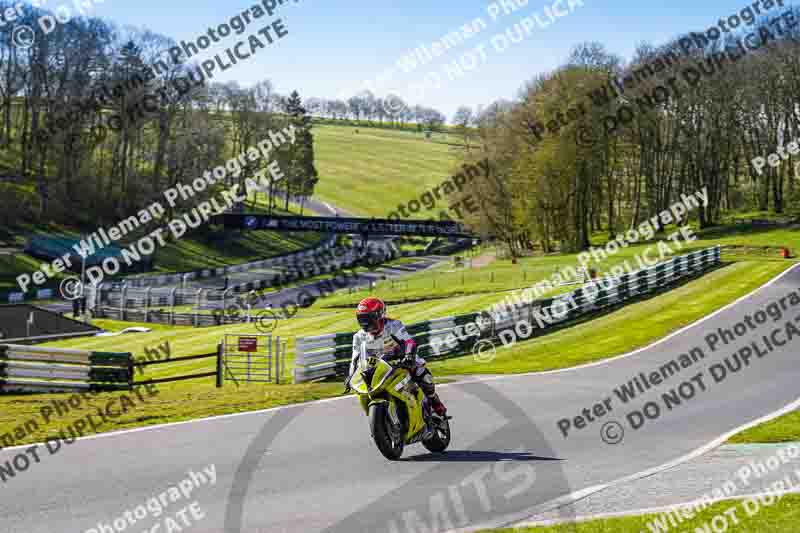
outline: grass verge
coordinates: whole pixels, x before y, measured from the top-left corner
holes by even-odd
[[[789,263],[744,261],[729,265],[654,298],[629,305],[609,314],[549,335],[516,344],[510,349],[498,347],[495,358],[485,363],[476,361],[471,354],[464,356],[431,363],[432,372],[439,374],[519,373],[550,370],[571,367],[619,355],[647,345],[709,314],[756,289],[786,269]]]
[[[49,437],[54,437],[79,420],[91,414],[96,423],[100,421],[97,411],[104,408],[109,402],[113,402],[112,412],[119,413],[119,417],[109,417],[95,428],[88,428],[83,435],[109,432],[166,423],[197,419],[211,416],[263,409],[333,397],[341,393],[342,385],[338,383],[287,385],[243,384],[237,386],[227,381],[223,389],[217,389],[213,383],[214,377],[192,382],[182,382],[153,385],[155,393],[151,398],[143,386],[139,388],[144,401],[140,400],[135,392],[113,393],[101,393],[81,400],[77,408],[66,406],[67,411],[59,416],[50,415],[48,420],[42,410],[47,407],[56,413],[54,402],[66,402],[73,395],[63,394],[0,396],[0,436],[4,434],[13,436],[13,446],[45,441]],[[119,400],[123,395],[133,400],[133,404],[122,408]]]
[[[746,430],[736,435],[729,440],[729,444],[754,443],[777,443],[800,442],[800,411],[794,411],[773,420]]]
[[[731,500],[719,502],[705,509],[692,518],[681,523],[676,531],[687,532],[721,531],[728,530],[740,533],[792,533],[797,531],[797,524],[800,519],[800,495],[784,495],[771,505],[761,505],[757,502],[745,506],[744,501]],[[589,521],[576,524],[557,525],[483,531],[482,533],[637,533],[650,530],[646,525],[657,515],[642,515]],[[721,529],[722,519],[717,519],[715,529],[710,526],[716,516],[721,516],[727,520],[725,528]],[[738,522],[734,526],[734,513]]]

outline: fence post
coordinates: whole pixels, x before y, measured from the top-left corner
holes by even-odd
[[[199,318],[199,313],[201,304],[203,289],[198,289],[196,299],[196,303],[194,317],[194,326],[198,328]]]
[[[228,318],[227,309],[227,293],[233,289],[228,289],[223,292],[223,308],[222,306],[223,312],[222,316],[223,318],[223,324],[227,323],[226,322],[225,319]]]
[[[280,384],[280,371],[281,367],[280,362],[281,347],[280,342],[280,337],[278,336],[275,340],[275,361],[276,369],[275,384],[278,385]],[[270,336],[270,343],[272,343],[272,339]]]
[[[92,316],[97,317],[101,315],[102,304],[103,300],[103,285],[102,281],[96,288],[95,299],[94,304],[92,310]]]
[[[175,309],[174,311],[176,300],[176,296],[177,288],[172,288],[170,295],[170,303],[171,301],[170,310],[170,325],[174,325],[175,321]]]
[[[223,388],[223,345],[220,341],[217,348],[217,363],[216,388]]]
[[[283,341],[283,343],[281,353],[281,369],[285,370],[286,363],[287,341]]]
[[[88,316],[90,316],[90,311],[93,307],[93,303],[96,298],[97,286],[94,284],[92,284],[84,288],[84,290],[88,290],[88,295],[86,296],[87,300],[87,313],[85,313],[84,319],[88,321]]]
[[[121,295],[120,310],[121,316],[121,320],[124,321],[126,320],[126,311],[125,313],[127,298],[127,288],[126,284],[123,284]]]
[[[95,303],[97,309],[98,309],[102,306],[104,301],[103,288],[105,284],[106,283],[101,283],[99,286],[99,290],[97,295],[97,299]]]
[[[134,380],[134,360],[133,356],[130,352],[128,355],[128,383],[129,391],[133,390]]]

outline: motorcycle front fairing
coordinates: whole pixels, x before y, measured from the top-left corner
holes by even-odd
[[[381,402],[388,402],[390,415],[394,423],[399,423],[400,417],[397,402],[402,402],[407,414],[405,440],[409,441],[420,434],[426,428],[423,411],[423,405],[424,395],[420,388],[412,381],[411,377],[407,371],[395,368],[385,361],[376,357],[370,357],[362,356],[350,384],[353,390],[358,394],[360,403],[366,415],[368,414],[370,405]]]

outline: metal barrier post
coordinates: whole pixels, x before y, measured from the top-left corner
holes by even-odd
[[[270,334],[267,341],[267,354],[264,356],[267,358],[267,362],[266,366],[267,370],[267,381],[272,381],[272,372],[273,350],[273,339]]]
[[[217,363],[216,388],[222,388],[224,380],[223,367],[223,342],[219,342],[217,349]]]
[[[121,293],[121,300],[120,304],[121,312],[121,320],[124,321],[126,320],[126,311],[125,313],[127,298],[127,286],[123,285]]]
[[[194,317],[194,326],[197,327],[199,322],[199,314],[201,302],[202,297],[203,289],[198,289],[196,297],[196,301]]]
[[[283,343],[281,353],[281,369],[284,370],[286,365],[286,360],[287,345],[287,341],[283,341]]]
[[[222,302],[222,309],[223,311],[222,315],[223,319],[223,324],[225,323],[225,319],[228,315],[227,314],[227,294],[231,289],[227,289],[223,291]]]
[[[175,321],[175,304],[177,288],[173,288],[170,294],[170,303],[171,301],[170,310],[170,325],[174,325]]]
[[[127,369],[128,367],[128,390],[133,390],[134,382],[134,359],[132,354],[128,354]]]
[[[280,384],[280,370],[281,366],[280,361],[280,354],[281,350],[280,341],[280,337],[276,337],[275,342],[276,346],[275,355],[275,361],[276,369],[275,384],[278,385]],[[270,337],[270,348],[272,345],[272,340]]]

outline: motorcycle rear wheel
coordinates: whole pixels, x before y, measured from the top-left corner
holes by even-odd
[[[369,420],[371,433],[377,447],[384,457],[390,460],[397,460],[402,456],[404,448],[402,429],[398,431],[395,430],[389,416],[387,404],[382,403],[371,406],[369,410]]]
[[[442,419],[434,430],[432,436],[422,442],[423,446],[431,452],[434,453],[441,453],[446,450],[450,443],[451,434],[448,420]]]

